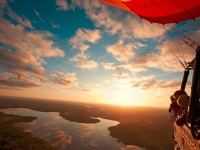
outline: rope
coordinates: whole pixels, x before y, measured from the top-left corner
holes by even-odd
[[[168,43],[163,40],[165,39],[161,39],[161,41],[165,43],[170,51],[171,51],[178,61],[181,62],[180,60],[177,56],[171,49]],[[159,31],[157,30],[155,26],[154,26],[156,30],[159,34],[160,36],[158,37],[161,37],[161,35]],[[154,24],[153,23],[153,25],[154,25]],[[183,63],[181,63],[181,64],[182,64]]]
[[[171,49],[169,45],[168,46],[167,42],[163,41],[165,40],[160,38],[163,43],[167,45],[168,49],[171,51],[176,58],[176,59],[180,61],[178,62],[181,62],[181,64],[183,64],[176,55],[175,54]],[[147,12],[146,9],[144,10],[141,8],[140,9],[142,10],[148,13],[149,14],[150,14],[154,16],[158,16],[152,12],[147,11],[149,12]],[[172,18],[168,13],[163,10],[159,7],[159,6],[155,5],[160,9],[170,17],[171,17],[172,20],[174,20],[174,18]],[[180,54],[183,59],[185,64],[186,64],[184,54],[184,52],[183,55],[181,54],[178,48],[177,48]],[[184,41],[184,39],[183,39],[178,36],[178,38],[179,38]],[[173,40],[173,44],[174,43],[176,47],[177,47],[175,43],[174,42]],[[141,1],[138,1],[138,2],[142,4]],[[148,25],[147,26],[154,32]],[[162,22],[162,20],[158,20],[161,22]],[[158,31],[156,31],[160,34],[158,35],[161,35]],[[182,35],[181,33],[180,35]],[[181,51],[183,52],[183,50]],[[182,45],[181,46],[182,48]]]
[[[182,52],[185,65],[187,64],[185,60],[184,51],[183,50],[182,43],[181,39],[179,39],[181,47]]]
[[[167,25],[173,30],[183,37],[182,39],[180,36],[177,37],[184,41],[186,40],[184,39],[185,37],[180,31],[175,28],[174,28],[169,24],[165,24]]]
[[[198,150],[196,148],[187,137],[186,135],[185,137],[185,135],[179,127],[175,124],[173,125],[177,128],[175,129],[178,129],[179,132],[185,140],[192,150]],[[180,145],[179,144],[179,146],[180,146]]]
[[[173,41],[173,43],[177,49],[179,53],[183,59],[184,60],[183,56],[178,48],[171,35],[170,34],[170,30],[169,32],[165,26],[162,26],[166,31],[169,36],[170,36],[172,41]]]
[[[142,21],[146,24],[147,28],[148,26],[151,31],[152,29],[152,33],[153,32],[159,37],[162,42],[166,43],[163,38],[162,40],[159,35],[160,34],[155,33],[155,31],[144,21]],[[166,61],[165,57],[161,57],[164,58]],[[162,63],[164,66],[163,60]],[[167,48],[170,49],[170,48],[171,47]],[[169,45],[168,44],[168,46],[169,46]],[[175,55],[175,54],[174,53],[174,55]]]

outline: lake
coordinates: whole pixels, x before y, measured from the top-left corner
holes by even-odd
[[[125,145],[121,143],[117,142],[117,140],[109,135],[109,131],[107,128],[111,126],[115,126],[120,123],[116,121],[99,118],[100,122],[92,124],[86,123],[80,123],[72,122],[62,118],[57,112],[41,112],[28,109],[20,108],[11,108],[7,109],[0,109],[1,112],[8,114],[12,114],[24,116],[33,116],[38,118],[32,122],[26,123],[17,123],[14,125],[21,128],[25,130],[24,131],[32,133],[33,137],[45,139],[44,140],[55,147],[59,150],[85,150],[83,149],[92,150],[96,150],[100,149],[109,150],[146,150],[137,146],[131,145]]]

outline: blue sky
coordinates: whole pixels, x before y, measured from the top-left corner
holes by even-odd
[[[152,24],[136,16],[122,10],[99,3],[97,0],[73,0],[69,1],[63,0],[45,0],[41,1],[37,0],[32,1],[20,0],[0,0],[0,86],[1,90],[0,95],[4,95],[43,98],[47,99],[64,100],[87,102],[104,103],[124,105],[143,105],[168,107],[170,95],[176,90],[180,88],[182,78],[184,70],[174,55],[175,54],[182,62],[184,57],[186,62],[192,60],[194,56],[194,51],[178,38],[173,29],[178,30],[198,43],[200,43],[200,19],[186,21],[178,24],[172,24],[163,26],[158,24]],[[18,74],[23,75],[20,80],[16,79]],[[190,82],[187,87],[187,92],[190,93]]]

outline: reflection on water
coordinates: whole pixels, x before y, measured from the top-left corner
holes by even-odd
[[[109,134],[108,127],[112,126],[116,126],[119,122],[98,118],[100,122],[95,124],[77,123],[66,120],[59,116],[59,113],[51,112],[45,113],[47,112],[42,112],[34,111],[29,109],[17,108],[12,109],[0,109],[0,111],[8,114],[12,114],[24,116],[34,116],[38,118],[32,122],[26,123],[18,123],[14,125],[20,127],[27,132],[31,132],[34,137],[41,138],[55,147],[60,150],[68,149],[69,150],[82,150],[86,149],[93,150],[103,149],[116,150],[145,150],[145,149],[130,145],[126,145],[119,143],[113,138]]]

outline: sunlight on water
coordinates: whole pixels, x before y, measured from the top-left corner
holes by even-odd
[[[27,132],[32,132],[33,137],[42,138],[50,144],[56,147],[57,149],[62,150],[66,149],[70,150],[78,149],[82,150],[87,149],[94,150],[98,149],[129,150],[146,150],[136,146],[130,145],[126,145],[119,143],[113,138],[109,135],[109,131],[107,128],[111,126],[116,126],[119,122],[105,119],[97,118],[101,121],[99,123],[91,124],[71,122],[62,118],[59,113],[53,112],[44,112],[34,111],[29,109],[17,108],[9,109],[0,109],[0,111],[8,114],[12,114],[24,116],[34,116],[38,118],[32,122],[26,123],[18,123],[14,125],[23,129]]]

